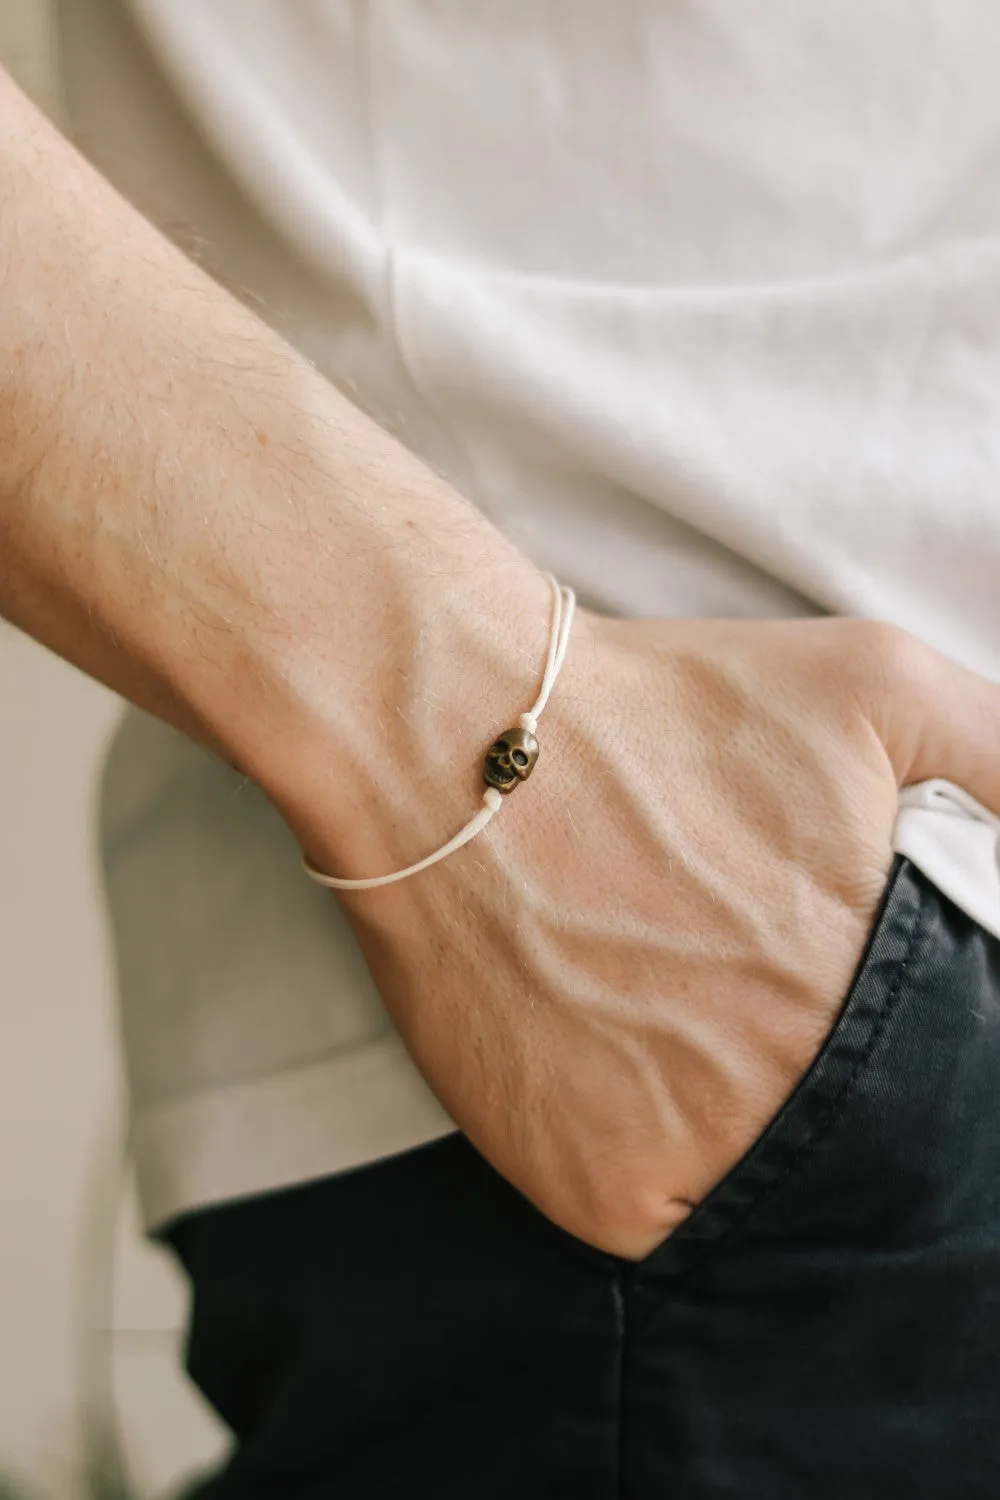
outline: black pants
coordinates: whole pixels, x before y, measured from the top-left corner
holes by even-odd
[[[190,1371],[239,1437],[234,1461],[207,1491],[216,1500],[375,1500],[424,1495],[439,1500],[662,1500],[923,1500],[1000,1498],[1000,947],[904,861],[897,861],[869,948],[836,1025],[813,1067],[761,1139],[670,1240],[638,1266],[589,1250],[538,1216],[459,1136],[341,1177],[194,1215],[168,1233],[195,1284]]]

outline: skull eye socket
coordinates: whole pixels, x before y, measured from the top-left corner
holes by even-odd
[[[512,754],[512,759],[515,764],[523,768],[528,764],[528,757],[524,751],[519,749],[515,749]]]
[[[500,739],[495,742],[492,748],[495,753],[506,753],[509,748],[508,742],[504,739]]]

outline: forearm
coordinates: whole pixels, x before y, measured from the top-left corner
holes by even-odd
[[[544,634],[545,595],[532,571],[462,499],[358,411],[254,316],[189,263],[96,175],[4,79],[0,87],[0,205],[3,245],[0,338],[0,612],[84,669],[225,752],[267,783],[282,779],[277,764],[302,754],[301,774],[307,781],[316,752],[340,766],[346,789],[361,785],[360,768],[403,761],[408,718],[416,735],[434,736],[437,714],[421,669],[433,659],[441,710],[477,694],[507,696],[486,666],[501,645],[533,655]],[[459,724],[447,755],[472,754]],[[478,737],[496,727],[485,701]]]

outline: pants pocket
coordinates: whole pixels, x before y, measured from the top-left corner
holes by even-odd
[[[831,1151],[834,1139],[842,1131],[872,1069],[886,1068],[893,1043],[891,1022],[897,1009],[905,1006],[915,964],[926,938],[928,883],[908,861],[898,856],[892,867],[864,951],[837,1018],[814,1061],[784,1105],[758,1139],[674,1233],[643,1264],[669,1273],[691,1265],[708,1247],[730,1242],[762,1215],[769,1201],[784,1201],[804,1183],[818,1154]]]
[[[865,956],[825,1045],[791,1098],[751,1150],[668,1241],[623,1280],[628,1494],[784,1500],[879,1496],[879,1500],[993,1500],[1000,1484],[1000,1074],[1000,942],[945,897],[908,860],[894,865]]]

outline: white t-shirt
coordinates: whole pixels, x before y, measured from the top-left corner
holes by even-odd
[[[254,204],[287,261],[300,343],[592,607],[625,614],[787,616],[826,610],[894,619],[973,667],[1000,679],[1000,11],[993,0],[849,0],[654,0],[506,1],[131,0],[149,43],[211,147]],[[257,791],[160,725],[133,715],[112,752],[104,801],[108,874],[118,942],[140,1182],[148,1220],[372,1160],[454,1129],[415,1071],[385,1015],[347,925],[328,896],[301,878],[294,843]],[[1000,936],[999,822],[941,785],[910,794],[895,841],[971,913]]]

